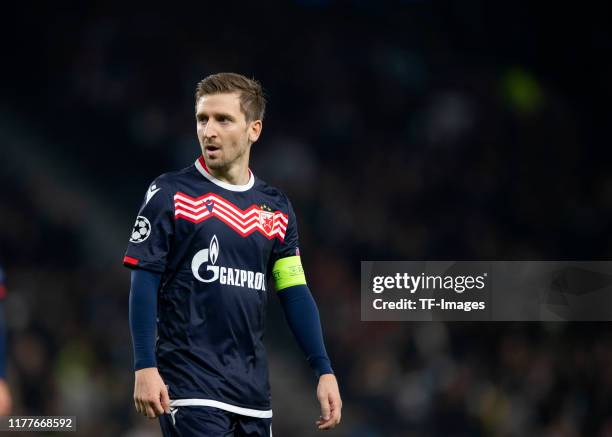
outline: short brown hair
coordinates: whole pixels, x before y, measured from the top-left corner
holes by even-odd
[[[201,96],[214,94],[239,92],[240,96],[240,106],[242,111],[245,115],[247,122],[258,120],[263,120],[265,111],[266,100],[260,83],[254,79],[250,79],[242,75],[234,73],[216,73],[208,76],[198,83],[196,88],[195,97],[196,106]]]

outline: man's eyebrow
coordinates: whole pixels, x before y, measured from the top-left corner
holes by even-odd
[[[208,117],[212,115],[215,118],[227,118],[233,120],[234,120],[235,117],[228,113],[222,112],[213,112],[209,114],[205,112],[196,112],[196,117],[200,118],[206,116]]]

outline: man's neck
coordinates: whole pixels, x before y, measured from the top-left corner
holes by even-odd
[[[250,173],[248,169],[248,161],[244,160],[243,162],[236,162],[227,168],[215,169],[207,167],[208,172],[214,177],[219,180],[234,185],[246,185],[250,179]]]

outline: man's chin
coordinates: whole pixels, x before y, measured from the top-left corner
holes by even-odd
[[[226,163],[222,160],[218,159],[212,159],[208,158],[210,159],[205,159],[206,164],[209,169],[216,170],[222,170],[226,167]]]

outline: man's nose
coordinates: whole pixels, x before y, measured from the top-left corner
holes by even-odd
[[[209,120],[206,124],[203,134],[205,138],[212,138],[217,136],[217,131],[216,126],[215,126],[213,121]]]

